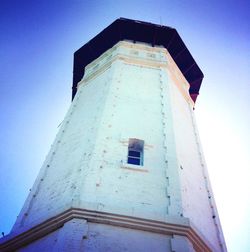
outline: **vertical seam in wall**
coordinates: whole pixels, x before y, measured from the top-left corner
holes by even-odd
[[[106,95],[106,97],[102,107],[103,107],[102,113],[100,117],[100,124],[102,124],[104,120],[105,117],[106,119],[106,107],[109,106],[109,101],[110,101],[109,97],[112,95],[111,90],[112,90],[113,82],[115,82],[119,80],[117,76],[116,76],[119,71],[118,71],[116,66],[115,65],[111,72],[108,76],[107,81],[107,86],[105,91]],[[105,147],[106,148],[101,151],[102,155],[99,159],[101,168],[99,166],[98,173],[96,184],[101,184],[101,180],[102,176],[101,177],[103,166],[104,168],[104,163],[105,157],[104,157],[107,152],[107,144]],[[98,142],[98,141],[103,134],[101,129],[100,127],[97,131],[96,138],[96,142]],[[99,195],[95,194],[96,199],[95,201],[97,204],[97,208],[101,207],[101,208],[105,206],[100,202],[98,200],[98,196]],[[120,61],[116,61],[115,64],[120,64]],[[108,125],[102,125],[105,127]],[[96,145],[95,145],[96,147],[98,146]],[[100,210],[102,209],[97,209]]]
[[[216,217],[217,213],[214,208],[214,206],[212,200],[212,194],[208,180],[208,175],[205,169],[205,161],[202,154],[201,147],[199,140],[198,131],[197,132],[194,116],[193,111],[190,104],[189,103],[188,109],[189,107],[190,112],[193,130],[198,153],[199,154],[199,158],[202,169],[202,172],[205,183],[205,186],[208,196],[209,203],[212,213],[211,219],[212,217],[214,222],[215,226],[217,232],[216,233],[219,243],[223,251],[224,251],[223,244],[224,244],[221,238],[220,234],[219,225],[217,222],[218,217],[217,215]]]
[[[72,206],[77,207],[81,206],[80,205],[81,197],[80,192],[83,190],[79,190],[84,186],[84,183],[88,174],[85,172],[89,170],[90,165],[89,165],[93,157],[94,150],[96,150],[94,148],[97,136],[97,132],[98,132],[97,128],[96,128],[95,137],[95,142],[92,143],[92,148],[88,148],[91,150],[88,154],[89,158],[86,158],[86,156],[82,155],[80,159],[80,166],[79,168],[81,172],[82,172],[80,177],[83,179],[79,179],[79,177],[78,173],[75,173],[74,180],[75,185],[76,183],[76,189],[74,193],[72,195]],[[101,121],[100,120],[101,114],[104,112],[100,112],[98,110],[94,118],[94,122],[92,127],[96,126],[97,124],[97,120]],[[103,82],[105,83],[104,86],[102,95],[101,99],[104,98],[105,98],[106,91],[108,86],[109,77]],[[88,82],[86,82],[86,85],[88,85]],[[82,88],[84,88],[85,85],[81,87]],[[80,90],[78,91],[82,93],[82,91]]]
[[[162,104],[166,104],[166,108],[164,108],[164,113],[169,116],[168,121],[166,120],[163,122],[165,127],[166,133],[165,138],[166,146],[167,144],[168,138],[168,134],[173,134],[170,136],[172,139],[173,143],[172,150],[173,148],[176,164],[176,182],[178,183],[179,191],[178,191],[174,193],[175,201],[176,206],[178,210],[174,211],[176,215],[183,217],[182,196],[180,188],[180,177],[178,168],[179,168],[175,139],[174,124],[172,108],[171,106],[173,106],[171,94],[171,86],[170,88],[171,83],[169,79],[169,75],[170,75],[168,68],[168,64],[166,61],[166,65],[165,67],[161,67],[162,83],[162,91],[161,95],[162,99]],[[168,78],[166,83],[164,85],[164,80],[163,78],[164,76]],[[171,186],[171,182],[172,178],[168,176],[169,180],[169,186]],[[168,126],[172,127],[171,132],[168,133]],[[168,171],[170,171],[169,164],[169,160],[168,163]],[[166,151],[166,156],[168,156],[167,153]],[[171,206],[171,201],[170,204]]]
[[[163,146],[165,154],[164,157],[165,164],[166,168],[165,169],[166,187],[167,206],[166,212],[169,214],[169,208],[171,204],[171,198],[169,194],[169,179],[168,170],[167,147],[167,133],[166,124],[167,122],[166,113],[164,105],[164,90],[166,93],[166,89],[165,91],[164,86],[162,76],[162,71],[161,67],[159,72],[160,90],[160,94],[161,112],[162,116],[163,142]],[[160,55],[161,57],[161,52]]]
[[[99,113],[97,113],[99,117],[98,120],[100,124],[102,123],[104,114],[105,112],[105,108],[107,103],[109,91],[110,90],[114,73],[114,67],[113,69],[111,64],[110,73],[107,73],[106,71],[107,76],[105,82],[106,83],[104,88],[103,89],[103,96],[102,96],[104,99],[102,106],[102,111]],[[101,129],[96,129],[96,133],[95,138],[93,143],[93,147],[91,150],[91,156],[87,163],[83,169],[89,168],[90,166],[90,164],[93,160],[94,155],[96,147],[100,147],[95,144],[96,143],[97,143],[99,138],[100,130]],[[84,182],[82,180],[80,184],[80,182],[78,178],[79,186],[79,191],[83,191],[80,189],[84,186]],[[100,182],[101,175],[100,177],[101,170],[99,167],[98,172],[98,176]],[[81,197],[79,194],[78,203],[76,200],[76,204],[80,205]],[[98,205],[96,193],[95,195],[96,199],[97,200],[93,200],[94,203],[95,201]],[[100,166],[104,166],[102,162]],[[97,175],[97,168],[95,171]],[[89,174],[86,174],[85,179],[86,177]],[[82,161],[83,163],[83,159],[82,157]]]

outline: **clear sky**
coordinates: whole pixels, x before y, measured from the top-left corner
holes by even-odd
[[[10,1],[0,0],[0,104],[1,108],[0,135],[0,232],[8,233],[16,218],[33,183],[71,101],[71,94],[73,59],[74,52],[117,18],[124,17],[166,25],[176,28],[188,48],[205,75],[196,106],[195,112],[205,155],[223,229],[229,252],[250,252],[250,111],[250,1],[237,0],[218,1],[210,0],[159,1],[115,0],[64,0]]]

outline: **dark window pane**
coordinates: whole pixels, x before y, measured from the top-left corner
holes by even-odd
[[[144,145],[144,141],[142,140],[141,140],[134,138],[130,138],[129,141],[129,146],[128,146],[129,148],[127,149],[136,151],[140,152],[143,152]]]
[[[140,155],[141,153],[137,151],[135,151],[129,150],[128,155],[129,156],[136,157],[140,157]]]
[[[134,158],[128,157],[128,162],[129,164],[140,165],[140,159],[136,158]]]

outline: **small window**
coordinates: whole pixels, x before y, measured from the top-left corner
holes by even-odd
[[[130,53],[134,55],[138,55],[139,53],[139,52],[135,50],[131,50]]]
[[[152,53],[147,53],[147,56],[151,58],[156,58],[156,55]]]
[[[142,166],[143,164],[143,157],[144,141],[139,139],[131,138],[130,140],[129,138],[128,155],[127,163],[135,165],[139,165]]]

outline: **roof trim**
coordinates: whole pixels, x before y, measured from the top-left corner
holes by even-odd
[[[176,30],[173,28],[166,26],[159,25],[146,22],[122,18],[116,20],[83,46],[74,53],[73,81],[72,92],[72,100],[77,92],[77,83],[81,80],[84,75],[84,67],[97,58],[103,53],[114,46],[117,43],[125,39],[153,44],[151,46],[159,45],[163,46],[167,49],[184,76],[190,84],[190,88],[189,93],[194,102],[196,101],[204,75],[197,64]]]

